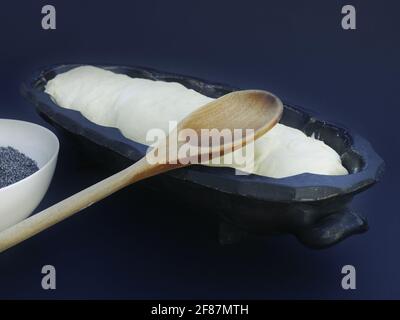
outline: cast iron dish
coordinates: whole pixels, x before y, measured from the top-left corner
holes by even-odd
[[[367,141],[351,131],[317,119],[299,108],[285,104],[284,112],[281,123],[300,129],[308,135],[314,134],[316,138],[321,140],[337,151],[350,174],[345,176],[327,176],[307,173],[280,179],[265,177],[256,175],[238,176],[234,174],[234,169],[193,166],[168,173],[148,180],[151,185],[173,193],[178,193],[197,205],[205,205],[221,216],[220,237],[221,244],[235,242],[248,232],[264,234],[287,233],[293,234],[305,245],[315,248],[323,248],[334,244],[351,235],[367,231],[367,221],[347,207],[354,196],[370,187],[381,179],[384,169],[384,162],[375,152]],[[107,165],[119,170],[143,157],[148,147],[125,138],[118,129],[103,127],[92,123],[76,111],[65,109],[56,105],[44,91],[46,82],[58,75],[80,65],[59,65],[46,69],[35,75],[21,86],[21,92],[29,100],[34,103],[40,115],[52,124],[73,136],[82,148],[97,159],[102,159]],[[133,77],[178,82],[207,96],[216,98],[237,89],[224,85],[212,83],[191,77],[160,72],[148,68],[106,65],[101,67]]]

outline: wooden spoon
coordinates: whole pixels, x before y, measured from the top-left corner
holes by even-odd
[[[254,130],[254,135],[243,135],[238,139],[215,146],[199,146],[196,157],[206,156],[210,159],[233,151],[260,137],[273,127],[279,120],[283,110],[283,106],[280,100],[268,92],[256,90],[247,90],[230,93],[203,106],[192,113],[182,120],[176,128],[177,132],[186,129],[191,129],[200,134],[201,129],[227,129],[231,130],[242,129],[244,133],[248,128]],[[0,233],[0,252],[1,252],[27,239],[89,206],[119,190],[140,180],[174,169],[188,165],[186,159],[176,156],[165,163],[150,164],[146,156],[131,166],[112,176],[32,216]],[[158,145],[157,151],[164,152],[162,147],[170,146],[168,137]],[[177,149],[184,143],[178,142]]]

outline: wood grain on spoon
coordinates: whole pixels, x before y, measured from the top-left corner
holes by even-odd
[[[209,148],[198,148],[198,158],[206,152],[210,159],[218,155],[238,149],[260,137],[273,127],[279,120],[283,111],[283,106],[280,100],[268,92],[257,90],[247,90],[230,93],[201,107],[182,120],[178,125],[176,130],[192,129],[199,134],[202,129],[216,129],[220,130],[227,129],[232,130],[241,128],[244,132],[247,128],[255,131],[253,136],[244,135],[240,138],[217,146],[209,146]],[[0,233],[0,252],[5,250],[27,239],[106,197],[119,190],[138,181],[167,171],[186,166],[181,160],[173,161],[169,158],[169,162],[162,164],[158,163],[152,164],[144,157],[133,165],[94,185],[32,216]],[[168,145],[168,136],[164,143]]]

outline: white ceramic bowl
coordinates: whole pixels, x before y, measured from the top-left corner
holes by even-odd
[[[45,128],[32,123],[16,120],[0,119],[0,147],[12,147],[16,149],[37,162],[39,170],[32,175],[14,184],[0,189],[0,231],[1,231],[19,222],[28,217],[37,207],[43,198],[47,191],[53,176],[55,170],[59,148],[59,142],[56,136],[52,132]]]

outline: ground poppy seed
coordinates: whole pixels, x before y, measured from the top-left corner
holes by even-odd
[[[11,147],[0,147],[0,189],[13,184],[31,175],[39,170],[36,162],[17,150]]]

